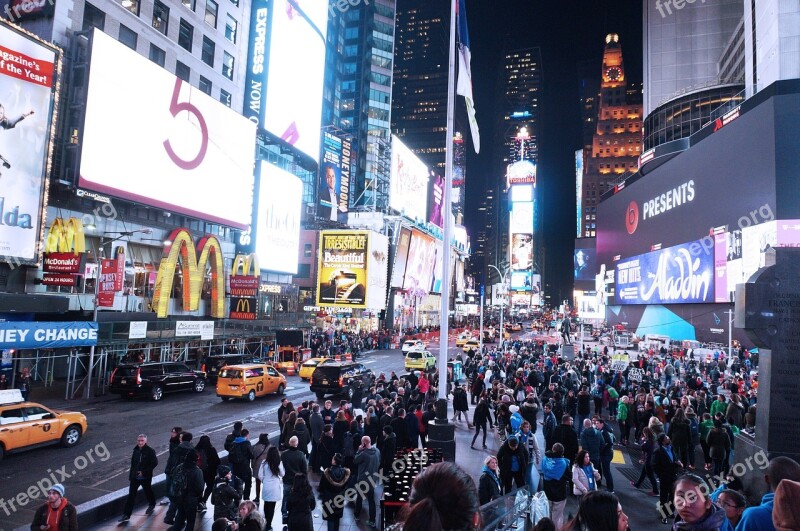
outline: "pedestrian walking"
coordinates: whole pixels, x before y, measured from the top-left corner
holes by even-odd
[[[476,430],[471,443],[471,448],[474,449],[474,444],[482,430],[483,434],[482,445],[485,450],[487,447],[486,443],[487,431],[487,421],[489,425],[489,429],[493,429],[493,425],[487,400],[485,397],[481,397],[475,409],[473,416],[473,424]]]
[[[251,468],[252,476],[255,480],[255,494],[253,498],[257,506],[259,504],[261,499],[260,495],[261,491],[261,481],[258,475],[262,464],[266,457],[270,444],[268,433],[263,433],[259,435],[258,442],[253,446],[252,451],[253,457],[251,463]]]
[[[205,488],[204,492],[198,507],[199,512],[207,512],[206,504],[213,491],[217,471],[220,464],[220,459],[217,450],[211,443],[209,436],[203,434],[194,449],[198,452],[198,467],[203,473]]]
[[[672,489],[678,474],[684,465],[675,457],[669,436],[662,432],[657,439],[658,447],[655,451],[653,457],[653,469],[659,481],[660,495],[660,506],[659,510],[663,525],[668,523],[668,515],[672,513],[670,506]]]
[[[643,465],[639,478],[635,482],[631,482],[631,485],[636,488],[640,488],[645,478],[649,480],[651,487],[650,496],[659,496],[659,489],[656,480],[653,468],[653,455],[657,446],[656,440],[652,431],[649,427],[645,427],[642,432],[641,447],[642,456],[638,462]]]
[[[132,513],[135,500],[139,487],[143,489],[146,498],[148,502],[148,507],[145,514],[152,515],[154,511],[156,500],[151,485],[154,470],[158,464],[158,460],[155,452],[147,443],[147,437],[144,433],[137,436],[137,443],[133,450],[131,460],[129,472],[129,490],[120,523],[129,521]]]
[[[343,504],[336,502],[336,499],[344,492],[351,475],[350,470],[342,466],[344,459],[341,454],[335,454],[332,461],[332,465],[323,471],[321,476],[318,490],[323,508],[322,513],[322,517],[327,523],[327,527],[328,531],[338,531],[341,518],[343,517]]]
[[[233,474],[242,480],[244,485],[243,490],[243,499],[250,499],[250,492],[252,484],[252,467],[251,462],[253,458],[253,453],[252,446],[249,440],[249,431],[246,429],[242,429],[241,434],[232,441],[228,456],[228,461],[231,466]]]
[[[180,443],[171,452],[165,470],[168,480],[169,487],[168,494],[170,503],[163,522],[170,525],[175,525],[175,518],[180,504],[175,494],[175,472],[178,467],[184,463],[187,455],[195,450],[191,443],[193,437],[193,433],[186,431],[181,431],[179,435]]]
[[[199,501],[202,497],[205,485],[202,471],[197,467],[198,455],[194,449],[190,449],[187,453],[183,463],[183,467],[177,466],[174,472],[174,497],[178,506],[175,517],[175,523],[171,531],[193,531],[197,517]]]
[[[564,511],[566,503],[568,482],[570,478],[570,461],[564,457],[564,447],[559,443],[555,443],[551,451],[545,452],[545,456],[542,462],[542,466],[543,488],[549,502],[550,514],[557,530],[563,525],[564,517]]]

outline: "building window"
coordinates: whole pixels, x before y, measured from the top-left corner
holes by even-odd
[[[223,63],[222,72],[225,77],[232,80],[234,76],[234,65],[235,61],[233,56],[227,52],[224,52],[223,59]]]
[[[179,28],[178,43],[181,47],[190,52],[192,51],[193,31],[193,26],[183,19],[180,20]]]
[[[231,0],[231,2],[233,5],[238,7],[239,5],[239,0]]]
[[[220,92],[219,101],[227,106],[227,107],[231,107],[232,102],[231,101],[231,94],[224,90],[225,89],[220,89]]]
[[[203,62],[212,67],[214,66],[215,45],[214,41],[204,35],[203,40],[201,58]]]
[[[308,243],[307,243],[305,244],[304,245],[304,257],[309,258],[312,256],[312,244]]]
[[[194,12],[195,9],[195,0],[182,0],[182,4],[187,8]]]
[[[217,27],[218,7],[218,3],[213,0],[206,0],[205,19],[206,23],[210,25],[215,28]]]
[[[201,91],[209,95],[211,95],[212,87],[212,82],[204,77],[200,75],[199,82],[199,87]]]
[[[166,56],[165,51],[152,44],[150,46],[149,59],[163,68],[165,65],[165,58]]]
[[[118,40],[130,48],[136,51],[137,45],[138,37],[137,33],[132,30],[124,25],[120,25],[119,36]]]
[[[139,0],[121,0],[121,5],[126,9],[138,17],[139,16],[140,4]]]
[[[182,62],[178,61],[177,60],[175,73],[177,77],[187,82],[187,84],[190,80],[190,68]]]
[[[85,30],[95,27],[101,30],[104,30],[105,17],[105,13],[88,2],[85,4],[82,29]]]
[[[236,43],[237,34],[238,30],[238,21],[229,14],[227,15],[226,24],[225,35],[226,39],[232,43]]]
[[[153,28],[154,28],[166,36],[168,31],[169,12],[169,8],[158,0],[156,0],[153,7],[152,24]]]

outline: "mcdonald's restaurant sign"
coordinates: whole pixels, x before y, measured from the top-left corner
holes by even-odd
[[[83,271],[86,257],[85,248],[85,237],[82,222],[79,218],[72,217],[66,221],[62,218],[55,218],[49,230],[44,244],[43,261],[43,269],[44,273],[42,283],[48,285],[73,286],[76,280],[74,275]]]
[[[165,246],[156,278],[151,308],[160,319],[168,316],[169,303],[173,289],[173,283],[179,260],[182,282],[181,296],[183,311],[197,311],[199,304],[207,267],[210,267],[211,305],[210,316],[216,318],[224,318],[225,287],[223,255],[221,245],[215,236],[204,236],[195,244],[193,238],[187,229],[181,228],[172,231],[168,238],[171,243]]]
[[[230,303],[230,319],[250,320],[254,320],[257,318],[258,304],[258,300],[254,298],[242,298],[232,297]]]
[[[253,298],[257,297],[260,281],[260,270],[257,255],[252,254],[248,255],[237,255],[234,260],[231,274],[229,279],[230,287],[230,293],[232,297],[247,298]],[[251,266],[253,272],[250,274]]]

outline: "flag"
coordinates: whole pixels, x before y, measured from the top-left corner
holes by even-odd
[[[470,67],[471,57],[465,5],[465,0],[457,0],[456,10],[458,23],[457,27],[458,35],[458,50],[459,70],[456,91],[458,95],[464,96],[466,104],[470,128],[475,152],[479,154],[480,146],[480,139],[477,121],[476,120],[472,89],[471,66]]]

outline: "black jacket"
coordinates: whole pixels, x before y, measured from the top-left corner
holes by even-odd
[[[141,449],[137,444],[134,448],[131,460],[129,475],[129,480],[134,482],[139,476],[139,472],[141,472],[141,477],[152,479],[154,470],[158,464],[158,460],[155,451],[149,446],[146,443]]]
[[[180,463],[184,463],[186,456],[190,450],[194,450],[190,442],[182,442],[171,452],[166,466],[165,473],[170,476],[175,467]]]
[[[323,507],[322,516],[324,520],[333,519],[341,519],[343,516],[343,506],[338,506],[334,503],[327,506],[325,505],[328,501],[335,500],[337,496],[343,493],[351,474],[350,470],[341,466],[332,466],[324,471],[320,479],[318,490]]]
[[[486,422],[488,421],[490,427],[492,427],[492,423],[489,409],[488,405],[485,401],[481,401],[477,406],[474,412],[473,417],[473,424],[483,426],[485,429]]]
[[[298,473],[307,474],[308,470],[306,459],[304,454],[299,449],[291,447],[281,454],[281,460],[284,466],[285,474],[283,480],[283,485],[292,485],[296,474]]]
[[[397,446],[396,435],[393,433],[382,440],[382,448],[380,449],[381,461],[380,467],[385,471],[391,470],[391,466],[395,457]]]
[[[560,424],[555,430],[552,438],[553,444],[558,443],[562,444],[564,447],[564,457],[573,462],[579,450],[579,443],[577,433],[571,426],[564,424]],[[546,448],[545,452],[553,450],[551,448]]]
[[[407,424],[404,418],[396,417],[390,422],[390,426],[393,428],[396,438],[398,447],[403,448],[410,447],[411,443],[409,437]]]
[[[193,500],[198,500],[202,497],[205,487],[205,481],[203,477],[203,472],[193,463],[184,465],[184,472],[187,476],[186,491],[184,500],[195,499]]]
[[[479,479],[479,501],[482,506],[500,497],[501,497],[500,487],[495,479],[490,476],[488,472],[483,472]]]
[[[506,479],[512,476],[512,458],[516,456],[519,463],[519,469],[518,473],[524,474],[526,471],[528,460],[527,452],[523,449],[522,445],[518,444],[516,450],[512,450],[507,442],[505,442],[497,453],[497,458],[499,466],[500,477]]]
[[[677,475],[680,470],[680,466],[674,461],[670,460],[669,456],[664,448],[660,444],[653,454],[653,470],[662,485],[662,488],[667,485],[672,485],[676,479]],[[675,450],[673,447],[673,456],[675,456]]]

